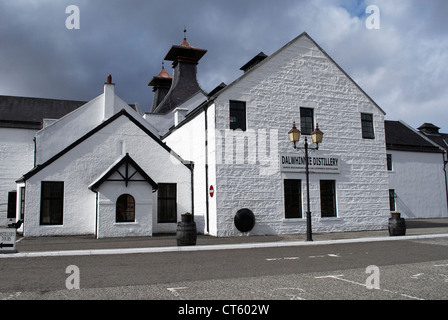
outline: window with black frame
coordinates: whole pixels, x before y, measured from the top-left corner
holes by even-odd
[[[392,159],[392,154],[387,154],[387,169],[388,171],[392,171],[393,170]]]
[[[284,196],[285,214],[285,218],[289,219],[290,218],[302,218],[301,182],[301,180],[289,179],[284,179]]]
[[[320,180],[321,206],[321,217],[337,217],[336,206],[336,189],[334,180]]]
[[[311,108],[305,108],[301,107],[300,110],[300,127],[301,134],[306,135],[311,135],[311,134],[314,130],[314,110]]]
[[[158,223],[173,223],[177,222],[177,185],[174,183],[159,183],[158,194]]]
[[[41,225],[63,225],[63,208],[64,186],[64,182],[52,182],[42,181],[41,186],[41,199],[40,222]]]
[[[374,133],[373,120],[373,114],[361,113],[362,136],[362,137],[364,139],[374,139],[375,137]]]
[[[390,211],[396,211],[396,207],[395,203],[396,199],[394,198],[396,198],[395,191],[394,189],[390,189],[389,192],[389,197]]]
[[[232,101],[232,99],[229,103],[229,113],[230,129],[234,130],[239,129],[243,130],[241,131],[246,131],[246,103],[243,101]]]
[[[8,193],[7,215],[7,218],[10,219],[15,219],[16,217],[16,210],[17,196],[17,192],[15,191],[13,191]]]

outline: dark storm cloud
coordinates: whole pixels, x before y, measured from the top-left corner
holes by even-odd
[[[240,67],[261,51],[269,55],[304,31],[308,32],[361,86],[388,114],[389,119],[401,119],[416,127],[423,121],[435,123],[448,132],[448,118],[444,109],[448,96],[444,87],[448,80],[445,72],[448,62],[447,53],[447,24],[444,20],[448,5],[446,0],[375,1],[381,11],[381,29],[372,31],[365,28],[367,0],[315,0],[309,1],[273,0],[167,0],[161,1],[125,0],[51,0],[1,0],[0,5],[0,94],[82,100],[89,100],[100,94],[107,74],[111,73],[116,84],[116,93],[128,103],[138,102],[146,111],[152,102],[152,89],[146,85],[160,70],[162,61],[171,46],[182,42],[184,25],[187,29],[187,38],[192,45],[209,50],[198,65],[198,79],[204,90],[209,91],[222,82],[230,83],[241,74]],[[64,24],[69,15],[65,11],[70,4],[80,8],[80,30],[68,30]],[[172,74],[170,62],[165,62],[165,68]]]

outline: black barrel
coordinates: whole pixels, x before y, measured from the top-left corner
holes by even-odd
[[[196,245],[197,234],[196,223],[194,222],[178,222],[177,225],[177,245],[180,246]]]
[[[389,226],[388,224],[389,231],[389,235],[392,236],[404,236],[406,233],[406,226],[405,219],[400,217],[400,214],[394,213],[393,215],[392,213],[392,218],[389,218]]]

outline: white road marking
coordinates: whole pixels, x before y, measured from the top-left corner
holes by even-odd
[[[353,284],[359,285],[365,287],[367,287],[366,284],[360,283],[346,279],[342,278],[345,275],[329,275],[327,276],[323,276],[315,277],[315,279],[334,279],[342,281]],[[418,300],[424,300],[424,299],[412,296],[398,292],[395,292],[390,290],[378,288],[378,289],[375,290],[381,290],[381,291],[399,295],[403,296],[407,298]]]
[[[179,290],[184,290],[188,288],[189,287],[178,287],[174,288],[167,288],[167,290],[171,292],[173,295],[177,296],[181,295],[176,291]]]

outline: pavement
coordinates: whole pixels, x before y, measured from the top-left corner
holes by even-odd
[[[448,218],[441,218],[437,219],[406,219],[406,235],[390,237],[387,230],[328,233],[313,233],[313,242],[306,241],[306,234],[254,236],[216,237],[201,234],[197,236],[196,246],[177,246],[176,234],[162,235],[155,235],[151,237],[135,237],[117,238],[95,239],[92,235],[86,236],[31,237],[23,237],[18,233],[16,243],[17,253],[8,253],[0,254],[0,258],[13,258],[55,256],[92,255],[144,253],[161,252],[240,249],[251,248],[321,245],[327,245],[343,243],[405,240],[448,237]]]

